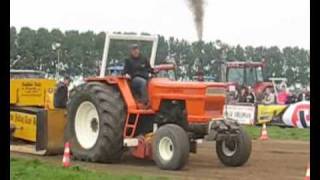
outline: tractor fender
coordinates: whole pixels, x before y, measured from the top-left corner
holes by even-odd
[[[94,77],[86,78],[85,81],[88,82],[100,82],[106,84],[113,85],[117,87],[121,93],[122,97],[124,100],[129,112],[136,109],[136,103],[133,96],[128,82],[127,83],[127,78],[126,78],[122,76],[107,76],[105,77]]]
[[[90,82],[95,81],[101,82],[109,84],[117,84],[119,80],[120,77],[120,79],[123,77],[111,76],[108,76],[104,77],[89,77],[85,79],[86,82]]]

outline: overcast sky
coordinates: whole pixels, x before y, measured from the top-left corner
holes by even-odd
[[[160,34],[167,37],[173,36],[193,41],[197,40],[196,31],[194,26],[192,14],[189,10],[185,0],[10,0],[10,25],[19,28],[25,26],[33,28],[45,27],[50,29],[55,28],[59,28],[62,30],[78,30],[83,31],[92,30],[96,32],[105,31],[119,31],[148,32],[154,34]],[[231,45],[238,45],[268,46],[276,45],[280,47],[291,46],[297,46],[310,49],[310,0],[206,0],[203,40],[208,41],[213,41],[219,39]]]

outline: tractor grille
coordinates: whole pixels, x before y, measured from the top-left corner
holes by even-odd
[[[209,96],[225,96],[226,91],[225,90],[224,88],[220,88],[210,87],[206,89],[206,95]]]

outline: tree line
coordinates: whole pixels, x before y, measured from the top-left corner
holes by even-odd
[[[177,66],[177,74],[178,78],[189,79],[196,75],[200,67],[206,76],[214,76],[217,71],[218,66],[214,62],[217,60],[223,60],[230,61],[234,60],[245,61],[260,61],[265,58],[267,65],[264,71],[264,77],[287,77],[289,86],[298,83],[304,85],[309,85],[310,71],[310,66],[309,61],[310,55],[310,51],[302,48],[294,47],[286,47],[281,49],[277,46],[267,47],[262,46],[256,47],[251,46],[229,45],[219,40],[207,42],[190,42],[183,39],[179,39],[172,37],[166,38],[160,35],[156,59],[156,64],[160,64],[169,59],[173,60]],[[53,74],[59,69],[60,73],[65,73],[71,76],[84,76],[97,75],[99,68],[104,46],[105,32],[96,33],[92,31],[82,32],[75,30],[66,31],[64,32],[58,29],[49,30],[45,28],[40,28],[36,30],[26,27],[21,28],[19,33],[15,27],[10,27],[10,60],[11,68],[18,69],[32,69],[45,71],[46,73]],[[128,55],[128,43],[120,41],[115,41],[110,47],[108,60],[112,63],[121,63]],[[146,56],[151,52],[151,46],[140,42],[143,54]],[[137,34],[133,32],[123,32],[125,34]],[[149,33],[141,33],[147,35]]]

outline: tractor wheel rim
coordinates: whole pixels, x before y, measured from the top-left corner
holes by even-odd
[[[231,157],[229,156],[233,156],[236,152],[237,148],[237,143],[234,141],[230,142],[226,142],[226,141],[225,139],[222,143],[222,150],[225,155]]]
[[[173,157],[174,149],[173,143],[171,139],[167,137],[164,137],[160,140],[159,145],[159,153],[162,159],[166,161],[168,161]]]
[[[75,124],[74,122],[75,127],[75,131],[76,137],[79,143],[83,148],[88,149],[92,148],[95,144],[98,138],[99,132],[99,119],[98,112],[95,106],[95,105],[88,101],[83,101],[80,105],[77,110],[75,118]]]

